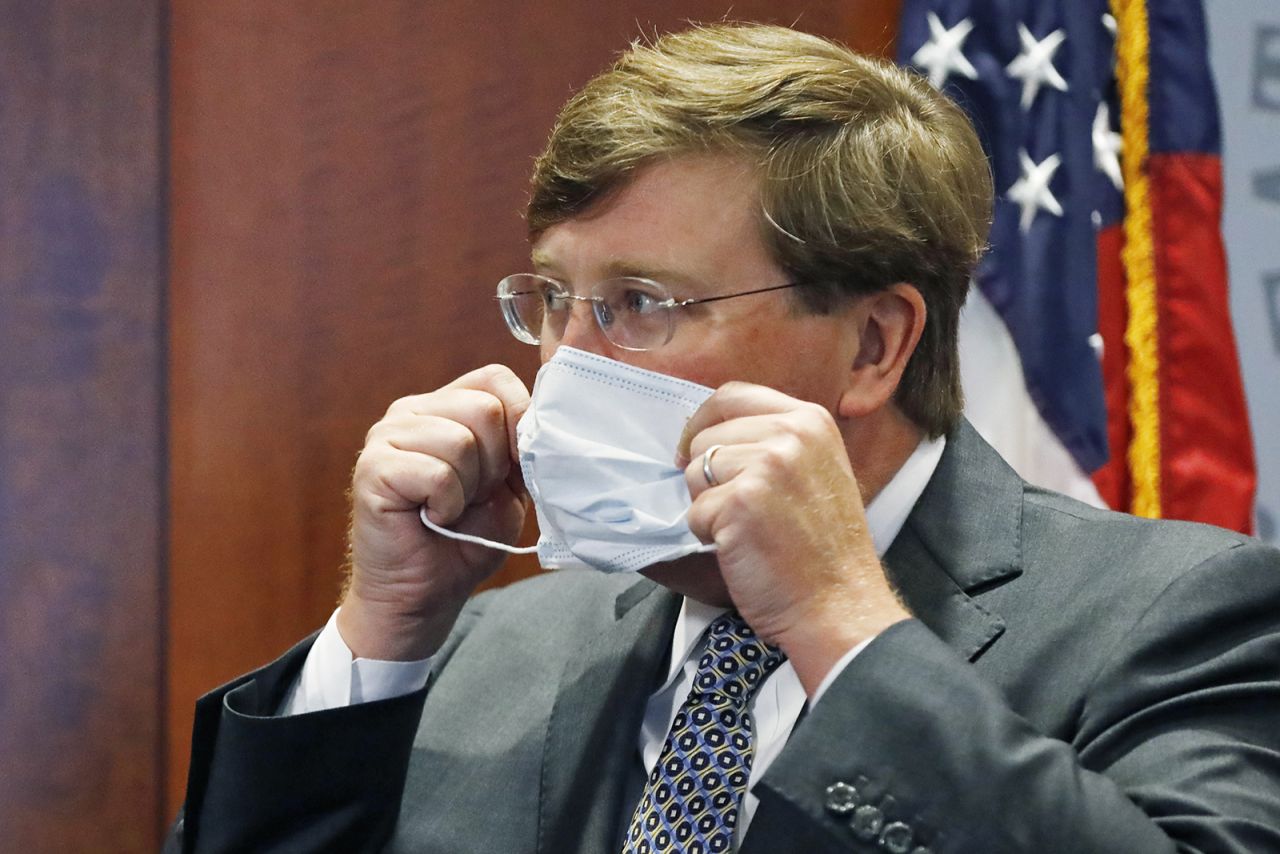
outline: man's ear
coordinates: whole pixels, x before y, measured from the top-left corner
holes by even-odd
[[[886,289],[860,298],[853,314],[859,336],[857,352],[850,370],[849,383],[838,404],[837,414],[845,418],[864,417],[884,407],[893,397],[909,359],[914,352],[924,330],[927,312],[923,297],[915,285],[897,282]]]

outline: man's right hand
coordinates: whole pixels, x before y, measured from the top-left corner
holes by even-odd
[[[502,542],[514,542],[523,526],[527,497],[518,466],[515,426],[531,400],[525,384],[506,366],[492,365],[470,372],[435,392],[398,399],[369,431],[353,475],[350,543],[351,579],[338,616],[338,630],[355,657],[389,660],[418,660],[434,653],[447,635],[467,597],[501,565],[504,553],[437,535],[422,524],[418,512],[425,503],[430,520],[459,531]]]

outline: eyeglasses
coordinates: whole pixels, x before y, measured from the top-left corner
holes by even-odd
[[[676,300],[662,284],[645,278],[623,277],[600,282],[591,289],[589,297],[571,294],[560,281],[534,274],[515,274],[499,281],[497,293],[504,319],[513,336],[524,343],[537,345],[546,340],[558,340],[563,336],[574,302],[590,302],[596,321],[606,338],[618,348],[636,351],[652,350],[665,345],[673,337],[677,310],[694,305],[796,287],[805,283],[797,282],[703,298]]]

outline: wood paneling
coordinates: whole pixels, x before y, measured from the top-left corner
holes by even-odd
[[[110,4],[64,0],[0,0],[0,848],[8,852],[154,851],[163,805],[162,730],[163,332],[160,7],[156,0],[119,0]]]
[[[323,621],[334,605],[342,559],[349,471],[369,425],[399,396],[429,390],[486,361],[506,362],[531,381],[537,354],[508,338],[490,295],[498,278],[528,265],[521,212],[530,164],[563,100],[639,32],[673,28],[686,19],[746,18],[791,23],[877,51],[888,49],[897,2],[606,2],[575,0],[541,3],[390,0],[363,3],[304,0],[274,2],[173,0],[172,9],[171,429],[170,794],[167,809],[176,810],[184,782],[192,704],[199,692],[272,657]],[[514,561],[503,580],[530,570]]]

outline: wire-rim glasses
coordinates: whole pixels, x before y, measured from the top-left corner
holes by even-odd
[[[560,281],[536,274],[514,274],[503,279],[498,284],[497,295],[507,327],[516,339],[534,346],[548,341],[558,341],[563,335],[575,301],[589,303],[596,321],[603,334],[613,345],[626,350],[641,351],[655,349],[668,343],[674,334],[677,311],[688,306],[801,286],[802,282],[794,282],[710,297],[676,300],[662,283],[639,277],[623,277],[606,280],[592,287],[589,296],[575,295]]]

